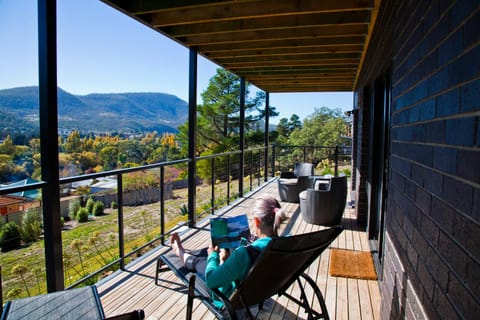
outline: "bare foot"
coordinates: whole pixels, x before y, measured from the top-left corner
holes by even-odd
[[[184,258],[185,252],[180,239],[177,233],[172,233],[170,243],[171,241],[171,246],[177,256],[183,261],[185,261]]]

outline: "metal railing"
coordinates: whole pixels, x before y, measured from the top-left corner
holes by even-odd
[[[340,147],[308,146],[282,146],[274,145],[268,148],[268,160],[264,147],[196,157],[197,179],[195,186],[188,186],[185,180],[173,179],[170,173],[186,171],[191,159],[184,159],[65,178],[61,178],[59,183],[65,189],[80,182],[92,187],[91,181],[108,180],[114,182],[115,188],[105,191],[79,195],[74,200],[70,199],[68,203],[78,200],[84,203],[88,197],[101,201],[109,208],[115,201],[117,209],[111,209],[106,217],[93,217],[91,232],[113,236],[112,244],[102,254],[112,253],[108,260],[101,254],[83,256],[79,248],[78,258],[74,258],[74,253],[67,254],[68,249],[72,250],[72,242],[63,241],[65,273],[64,278],[68,288],[98,281],[98,277],[105,272],[118,268],[123,269],[128,261],[154,245],[162,244],[168,235],[189,223],[186,210],[189,189],[197,188],[196,216],[201,218],[214,213],[220,208],[231,203],[235,199],[243,196],[245,192],[252,191],[276,175],[279,171],[292,169],[295,162],[311,162],[317,165],[326,159],[334,164],[334,172],[338,174],[338,165],[347,154]],[[24,186],[0,189],[0,195],[35,189],[41,190],[45,183],[41,182]],[[82,271],[85,260],[100,266],[95,270]],[[6,272],[3,280],[9,289],[16,281],[5,276],[12,273]],[[99,221],[107,220],[108,216],[115,218],[116,213],[116,221],[110,220],[110,225],[104,225]],[[94,237],[83,240],[84,244],[90,241],[90,246],[96,246]],[[33,288],[35,281],[33,276],[29,278],[24,275]],[[67,239],[67,233],[73,231],[65,229],[61,237]],[[99,242],[105,246],[110,240],[101,238]],[[244,164],[243,171],[239,167],[240,162]],[[78,270],[76,275],[71,274],[72,270]],[[265,171],[269,165],[271,170]],[[98,221],[98,226],[94,225]]]

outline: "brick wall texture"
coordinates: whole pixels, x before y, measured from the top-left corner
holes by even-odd
[[[391,65],[392,79],[391,130],[387,208],[385,217],[386,229],[385,254],[383,265],[383,276],[380,284],[382,295],[382,319],[463,319],[479,318],[480,312],[480,81],[480,0],[432,1],[407,1],[384,1],[383,5],[389,7],[394,23],[382,21],[385,33],[383,45],[390,48],[385,63]],[[365,86],[377,76],[373,67],[364,82]]]

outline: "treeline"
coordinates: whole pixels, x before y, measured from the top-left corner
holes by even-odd
[[[179,126],[177,134],[167,133],[159,135],[155,131],[131,137],[125,137],[121,135],[82,135],[77,131],[73,131],[65,137],[59,137],[58,145],[59,149],[60,176],[64,177],[148,164],[177,159],[186,158],[188,153],[188,120]],[[210,79],[208,86],[202,94],[203,103],[197,106],[197,155],[200,156],[238,150],[239,143],[240,109],[239,101],[240,91],[240,78],[222,69],[217,69],[217,73]],[[349,136],[349,125],[341,110],[322,107],[314,109],[313,113],[302,122],[295,113],[289,119],[281,118],[275,131],[269,132],[270,142],[285,145],[311,145],[332,146],[344,144],[345,138]],[[16,181],[28,177],[40,179],[40,140],[36,138],[30,139],[27,144],[17,145],[11,137],[7,136],[0,145],[0,182]],[[259,90],[252,98],[249,92],[247,82],[245,105],[245,148],[252,148],[264,144],[265,94]],[[274,106],[269,107],[269,117],[273,118],[279,115]]]
[[[119,136],[81,136],[78,131],[73,131],[65,138],[60,137],[58,142],[59,154],[60,176],[64,177],[129,167],[176,159],[180,157],[180,150],[174,134],[166,133],[160,135],[155,132],[128,138],[123,138]],[[40,180],[41,169],[40,148],[40,139],[36,138],[30,139],[27,145],[15,145],[11,137],[7,136],[0,145],[0,182],[16,181],[29,177]]]

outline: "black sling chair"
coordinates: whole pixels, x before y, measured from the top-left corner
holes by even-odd
[[[179,258],[171,252],[161,255],[157,262],[156,285],[159,281],[159,273],[168,270],[172,270],[188,286],[187,319],[191,319],[192,315],[193,299],[199,299],[220,319],[225,318],[227,313],[231,319],[238,319],[235,310],[244,309],[250,319],[255,319],[248,307],[256,305],[262,306],[263,302],[276,294],[285,296],[303,308],[308,315],[308,319],[329,319],[325,303],[321,292],[313,279],[304,272],[310,265],[331,243],[344,229],[340,226],[310,233],[274,238],[260,254],[251,267],[245,278],[230,297],[227,297],[217,290],[208,288],[203,280],[185,268]],[[300,288],[300,297],[294,297],[286,291],[295,281]],[[217,309],[213,303],[213,296],[218,300],[222,301],[226,312]],[[308,284],[313,289],[315,297],[307,297],[306,288]],[[321,309],[318,311],[313,309],[313,303],[316,296]]]

